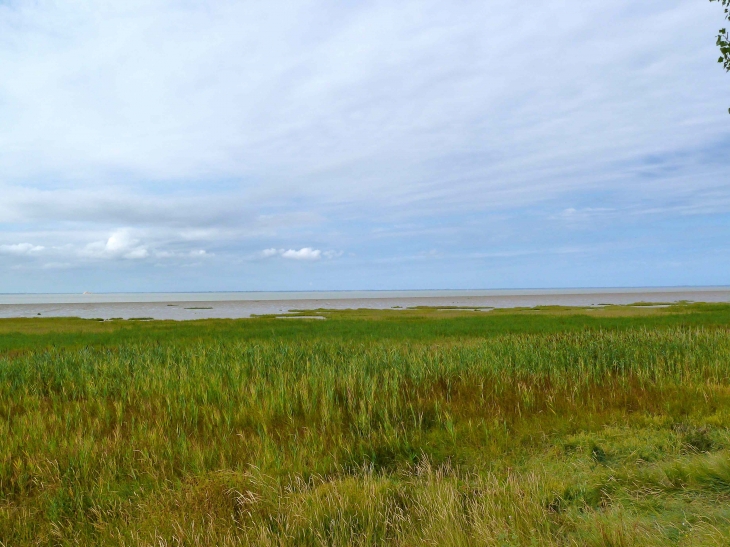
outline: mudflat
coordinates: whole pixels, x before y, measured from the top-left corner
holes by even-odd
[[[480,309],[546,306],[574,306],[626,305],[639,302],[660,305],[682,301],[697,302],[730,302],[730,287],[702,287],[693,288],[573,289],[535,290],[449,291],[361,291],[290,293],[191,293],[185,294],[165,293],[126,294],[42,295],[0,295],[0,317],[71,317],[108,319],[115,318],[143,318],[181,320],[216,318],[244,318],[256,315],[283,314],[300,309],[372,309],[377,310],[420,307],[448,308],[457,307]]]

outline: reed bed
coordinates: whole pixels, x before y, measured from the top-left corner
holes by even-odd
[[[44,346],[0,357],[0,545],[609,545],[722,545],[730,541],[730,442],[727,427],[730,422],[730,331],[720,328],[682,327],[509,334],[484,337],[393,339],[321,336],[322,326],[311,326],[311,337],[250,339],[217,337],[124,341],[114,344]]]

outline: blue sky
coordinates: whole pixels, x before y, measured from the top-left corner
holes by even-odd
[[[538,1],[262,2],[195,1],[51,2],[0,1],[0,292],[164,291],[491,288],[695,285],[730,285],[730,76],[721,71],[713,38],[722,22],[721,7],[703,0]]]

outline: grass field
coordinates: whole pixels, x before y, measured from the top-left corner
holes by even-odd
[[[730,305],[679,304],[664,308],[635,306],[588,309],[549,308],[493,311],[416,309],[386,311],[300,312],[326,317],[326,321],[280,320],[274,317],[183,322],[46,319],[0,320],[0,545],[398,545],[591,546],[728,545],[730,541]]]

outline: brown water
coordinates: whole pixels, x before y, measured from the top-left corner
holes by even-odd
[[[88,318],[144,318],[185,320],[209,318],[241,318],[264,314],[284,314],[295,309],[376,309],[405,308],[419,306],[442,307],[455,306],[477,308],[533,307],[538,305],[593,306],[604,304],[629,304],[640,302],[667,303],[681,301],[708,302],[730,302],[730,287],[701,287],[695,288],[568,289],[538,290],[426,291],[345,291],[339,292],[217,293],[64,294],[32,294],[26,295],[10,294],[0,295],[0,317],[57,317],[62,316]]]

